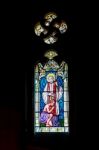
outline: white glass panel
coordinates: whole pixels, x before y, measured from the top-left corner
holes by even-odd
[[[57,127],[50,127],[50,132],[57,132]]]
[[[69,111],[69,102],[64,102],[64,111]]]
[[[64,101],[69,101],[69,98],[68,91],[64,91]]]
[[[69,132],[69,127],[65,127],[65,132]]]
[[[58,132],[64,132],[64,127],[58,127],[57,133]]]
[[[41,127],[41,131],[44,132],[49,132],[49,127]]]
[[[69,101],[69,94],[67,90],[66,95],[66,100]]]
[[[36,124],[39,124],[39,120],[40,119],[36,118]]]
[[[35,113],[35,118],[38,118],[39,117],[39,113]]]
[[[35,132],[41,132],[41,128],[37,127],[35,127]]]
[[[35,92],[35,102],[39,102],[39,93],[37,92]]]
[[[67,81],[65,77],[64,82],[64,91],[67,91],[68,89],[68,79]]]
[[[64,121],[64,126],[68,126],[68,118],[65,118]]]
[[[36,112],[39,111],[39,103],[36,102],[35,105],[35,110]]]
[[[64,126],[68,126],[68,118],[69,120],[68,116],[68,112],[64,112]]]

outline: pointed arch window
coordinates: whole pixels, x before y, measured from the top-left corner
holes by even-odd
[[[35,133],[48,132],[64,132],[68,133],[69,131],[69,101],[68,82],[68,66],[66,62],[62,61],[60,65],[54,60],[54,57],[58,55],[56,51],[50,50],[45,53],[45,57],[49,58],[48,59],[48,60],[43,66],[41,63],[37,63],[34,69],[34,94],[33,101],[32,101],[34,105],[34,131]]]

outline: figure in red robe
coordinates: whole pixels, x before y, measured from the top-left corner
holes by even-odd
[[[63,92],[63,90],[61,86],[59,88],[57,82],[55,79],[55,74],[51,73],[50,72],[47,76],[47,83],[42,94],[43,98],[45,104],[49,104],[50,103],[50,99],[52,99],[49,97],[53,97],[54,103],[55,103],[55,107],[53,111],[53,115],[59,115],[59,101],[62,96]]]

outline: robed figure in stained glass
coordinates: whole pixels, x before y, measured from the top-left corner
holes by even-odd
[[[58,116],[59,114],[59,101],[62,96],[63,92],[62,86],[58,86],[57,80],[55,78],[55,74],[53,73],[49,73],[47,76],[47,83],[44,89],[44,92],[42,94],[45,105],[49,106],[48,107],[49,109],[49,111],[46,111],[44,108],[44,112],[51,113],[53,116]],[[46,120],[46,126],[50,126],[51,125],[52,127],[52,123],[49,124]],[[53,110],[51,107],[51,105],[50,107],[51,104],[53,106]],[[52,111],[50,112],[50,109],[52,109]],[[52,116],[51,119],[53,119]],[[50,104],[50,105],[49,105],[46,104]]]

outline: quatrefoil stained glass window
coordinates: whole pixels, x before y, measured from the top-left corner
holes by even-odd
[[[59,17],[58,16],[57,14],[53,12],[51,12],[47,13],[44,17],[45,21],[43,24],[43,25],[38,21],[35,26],[34,29],[34,31],[37,36],[41,36],[41,34],[44,35],[43,40],[46,44],[53,44],[57,42],[58,40],[58,34],[64,34],[67,30],[67,25],[65,21],[63,20],[57,21],[55,20]],[[53,32],[49,33],[50,28],[53,28],[54,30]]]

